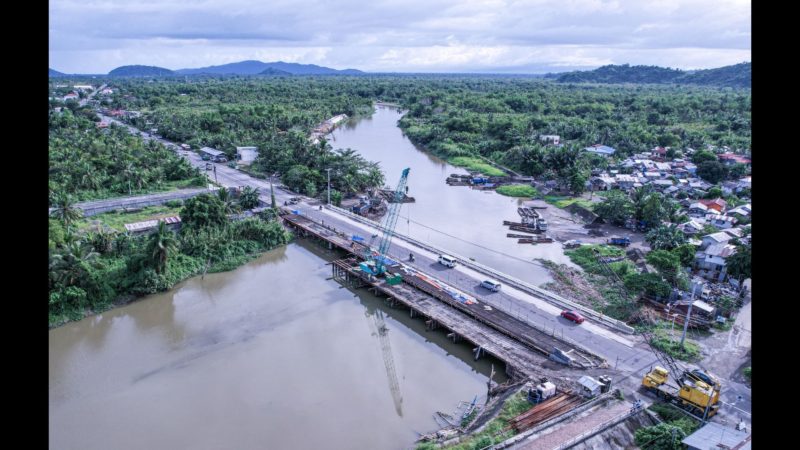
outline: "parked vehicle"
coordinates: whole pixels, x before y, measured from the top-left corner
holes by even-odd
[[[561,317],[579,324],[584,323],[585,319],[578,311],[574,310],[565,310],[560,313]]]
[[[615,245],[625,247],[629,246],[631,243],[630,239],[626,237],[613,237],[609,239],[608,239],[607,243],[610,245]]]
[[[568,249],[571,249],[580,247],[584,244],[579,240],[568,240],[563,243],[563,246]]]
[[[487,279],[487,280],[482,281],[481,286],[493,292],[498,292],[501,288],[501,284],[495,280]]]
[[[439,263],[445,265],[446,267],[453,268],[456,266],[456,259],[448,255],[439,255],[438,260]]]
[[[538,219],[537,224],[538,229],[542,231],[546,231],[548,228],[548,224],[546,220],[544,219]]]

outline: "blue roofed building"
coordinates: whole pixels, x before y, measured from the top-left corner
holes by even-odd
[[[598,154],[604,156],[611,156],[617,151],[614,148],[600,144],[596,144],[591,146],[584,148],[585,151],[592,153]]]

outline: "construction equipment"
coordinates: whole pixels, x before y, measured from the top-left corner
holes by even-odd
[[[669,372],[661,366],[655,366],[650,372],[645,375],[642,381],[642,386],[649,391],[655,393],[657,397],[674,404],[705,419],[714,416],[719,408],[719,396],[722,384],[716,378],[697,369],[691,370],[684,370],[680,377],[676,379],[677,388],[667,385]]]
[[[394,192],[394,198],[395,202],[390,203],[387,214],[382,221],[381,226],[383,233],[377,252],[372,249],[371,245],[366,247],[364,258],[366,260],[359,264],[361,270],[374,276],[378,276],[386,273],[387,253],[393,236],[404,194],[408,176],[410,169],[407,168],[402,171],[401,177]]]
[[[659,398],[701,417],[703,421],[715,415],[719,409],[719,398],[722,386],[718,379],[699,369],[688,370],[678,365],[672,356],[653,345],[653,337],[648,331],[642,331],[641,334],[653,353],[661,364],[654,367],[642,378],[642,387],[649,392],[653,393]],[[611,278],[623,290],[619,291],[624,299],[628,297],[622,281],[608,265],[609,263],[598,255],[598,260],[601,266]],[[670,371],[674,374],[681,374],[673,381],[674,385],[668,385]]]

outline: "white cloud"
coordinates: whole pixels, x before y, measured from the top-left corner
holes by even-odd
[[[493,67],[499,70],[554,71],[613,63],[648,64],[685,68],[706,68],[750,60],[751,14],[749,0],[614,0],[496,0],[474,1],[444,0],[337,0],[273,0],[259,4],[248,0],[206,1],[178,0],[52,0],[50,4],[50,67],[66,72],[103,73],[121,64],[149,64],[175,69],[220,64],[246,59],[273,60],[312,63],[338,68],[351,67],[369,71],[490,71]]]

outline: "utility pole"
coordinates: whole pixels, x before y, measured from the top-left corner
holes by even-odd
[[[270,181],[271,201],[271,207],[272,209],[276,209],[276,198],[275,198],[273,185],[272,176],[270,176]]]
[[[215,183],[218,183],[217,179],[216,166],[215,164],[213,167],[213,170],[215,179]]]
[[[491,390],[491,385],[493,377],[495,373],[494,369],[494,365],[492,363],[491,367],[490,376],[488,381],[487,382],[487,395],[486,404],[488,404],[490,396]]]
[[[688,328],[690,316],[694,300],[695,292],[695,288],[693,285],[692,291],[689,308],[688,309],[683,332],[680,345],[681,349],[684,349],[684,343]]]
[[[329,168],[326,169],[328,178],[327,189],[327,202],[330,206],[331,201],[330,198],[330,173],[331,169]]]

